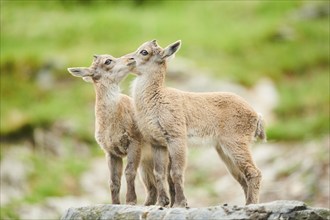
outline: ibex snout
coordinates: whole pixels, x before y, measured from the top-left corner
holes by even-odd
[[[128,61],[127,65],[130,66],[135,66],[136,64],[136,62],[134,58],[130,57],[127,59]]]
[[[136,62],[132,55],[133,54],[128,54],[126,55],[121,57],[122,60],[124,60],[124,63],[128,66],[135,66],[136,64]]]

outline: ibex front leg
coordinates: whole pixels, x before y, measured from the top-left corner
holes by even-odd
[[[121,181],[122,171],[123,165],[122,158],[116,156],[110,153],[106,153],[106,157],[110,173],[110,177],[109,184],[111,193],[112,201],[113,204],[120,204],[120,197],[119,192],[120,194]]]
[[[175,140],[171,140],[169,144],[168,143],[168,148],[171,161],[171,167],[170,172],[174,185],[175,191],[174,196],[175,194],[175,200],[173,206],[174,207],[185,207],[187,206],[187,202],[186,198],[184,194],[184,173],[186,165],[186,145],[185,141],[182,141],[185,139],[179,139]]]
[[[167,169],[169,161],[169,158],[167,149],[165,146],[153,145],[152,147],[154,159],[154,172],[156,183],[157,193],[158,191],[157,204],[155,205],[163,206],[163,207],[168,205],[170,203],[166,187],[167,182]]]
[[[135,188],[135,179],[141,156],[141,146],[139,146],[139,143],[131,143],[129,147],[129,149],[127,157],[127,165],[125,169],[125,173],[127,184],[126,204],[135,205],[137,202],[137,198]]]

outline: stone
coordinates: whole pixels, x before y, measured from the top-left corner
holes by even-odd
[[[257,204],[253,204],[245,206],[227,205],[197,208],[163,208],[156,206],[139,206],[102,204],[77,208],[69,208],[64,214],[61,219],[63,220],[108,219],[139,219],[146,220],[159,219],[182,220],[219,219],[263,219],[267,220],[284,219],[299,219],[312,220],[316,219],[325,220],[330,220],[330,210],[326,208],[317,208],[309,207],[301,201],[280,200],[272,202]]]
[[[23,198],[26,192],[28,192],[28,186],[25,184],[21,184],[27,182],[29,174],[33,168],[32,164],[25,158],[29,157],[32,153],[32,150],[28,147],[17,145],[19,146],[13,146],[7,149],[2,149],[1,153],[5,152],[6,156],[1,159],[0,164],[0,183],[1,187],[0,194],[0,200],[1,206],[5,205],[9,203],[13,200],[18,200]]]

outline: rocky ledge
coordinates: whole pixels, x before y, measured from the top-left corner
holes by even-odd
[[[203,219],[204,220],[210,219],[214,220],[233,219],[255,219],[262,220],[267,219],[271,220],[278,219],[284,220],[295,219],[326,220],[330,220],[330,210],[326,208],[316,208],[306,206],[303,202],[297,201],[289,201],[281,200],[268,203],[254,204],[246,206],[239,206],[223,205],[200,208],[164,208],[157,206],[141,206],[119,205],[114,205],[104,204],[68,209],[61,219],[65,220],[69,219],[73,220],[104,219],[147,220],[199,220]]]

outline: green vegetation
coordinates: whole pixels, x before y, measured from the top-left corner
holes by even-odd
[[[19,216],[16,210],[18,209],[16,209],[19,203],[18,201],[14,201],[16,202],[11,202],[11,204],[3,206],[0,207],[0,208],[1,219],[19,219]]]
[[[68,136],[64,136],[61,145],[63,151],[68,151],[61,156],[55,154],[46,149],[41,149],[40,146],[32,154],[22,155],[20,158],[25,165],[26,163],[28,173],[27,178],[21,185],[28,189],[25,195],[21,197],[12,200],[4,205],[1,205],[0,219],[19,219],[18,210],[21,204],[31,205],[41,203],[50,197],[59,197],[67,195],[78,196],[82,194],[82,191],[80,185],[80,177],[83,172],[86,171],[90,162],[90,158],[81,153],[81,148],[77,149],[74,149],[75,144],[73,143],[72,138]],[[5,190],[7,188],[3,186],[1,190]],[[2,153],[7,150],[8,149],[2,149]]]
[[[249,88],[261,78],[267,77],[274,81],[280,94],[280,103],[276,110],[276,122],[267,126],[268,139],[289,141],[316,138],[329,133],[329,1],[323,1],[143,1],[22,1],[1,0],[1,82],[0,131],[1,137],[15,137],[35,128],[47,128],[59,120],[72,122],[74,126],[73,137],[93,144],[93,114],[94,92],[91,85],[69,75],[65,68],[75,66],[88,66],[91,62],[93,54],[110,53],[116,57],[135,50],[142,42],[156,38],[164,46],[178,39],[182,40],[183,44],[178,56],[192,60],[200,66],[211,70],[215,77],[233,80]],[[73,192],[69,186],[74,176],[78,176],[86,167],[76,158],[36,158],[29,158],[38,169],[31,173],[30,180],[32,192],[24,200],[31,203],[41,201],[48,196],[60,196],[68,192]],[[1,212],[9,216],[16,217],[10,206],[7,210],[2,207]],[[70,174],[62,179],[59,174],[65,171]],[[133,77],[129,77],[124,84],[126,93],[128,81]],[[45,175],[51,178],[41,179],[36,177]],[[44,79],[44,75],[52,77]],[[75,4],[81,2],[85,4]]]
[[[85,129],[91,109],[79,108],[79,115],[75,106],[82,106],[93,101],[93,92],[82,82],[69,76],[66,71],[67,66],[89,65],[92,54],[111,53],[117,56],[133,51],[141,42],[156,38],[163,46],[177,39],[182,39],[183,45],[179,55],[195,61],[199,65],[209,68],[220,78],[229,78],[250,87],[261,77],[268,77],[274,80],[280,92],[281,103],[276,112],[279,120],[274,125],[270,125],[268,133],[270,138],[292,140],[312,137],[327,133],[329,129],[329,91],[329,20],[328,1],[251,2],[239,2],[235,3],[224,1],[206,3],[202,2],[180,2],[174,1],[148,3],[138,6],[133,2],[102,2],[92,3],[87,1],[83,5],[53,1],[47,2],[2,1],[1,14],[1,93],[3,105],[1,105],[1,134],[11,133],[26,124],[37,125],[51,123],[58,118],[75,118]],[[35,82],[41,68],[47,65],[57,65],[62,62],[62,66],[55,68],[56,87],[46,91],[40,91]],[[315,15],[309,17],[303,13],[306,7],[313,8]]]
[[[75,195],[79,195],[80,191],[79,187],[79,183],[77,183],[79,175],[86,169],[87,164],[83,161],[76,158],[69,158],[69,157],[62,159],[39,157],[41,156],[34,156],[32,159],[34,168],[33,171],[30,175],[29,179],[31,194],[27,195],[25,199],[28,203],[34,203],[42,201],[45,198],[54,196]]]

